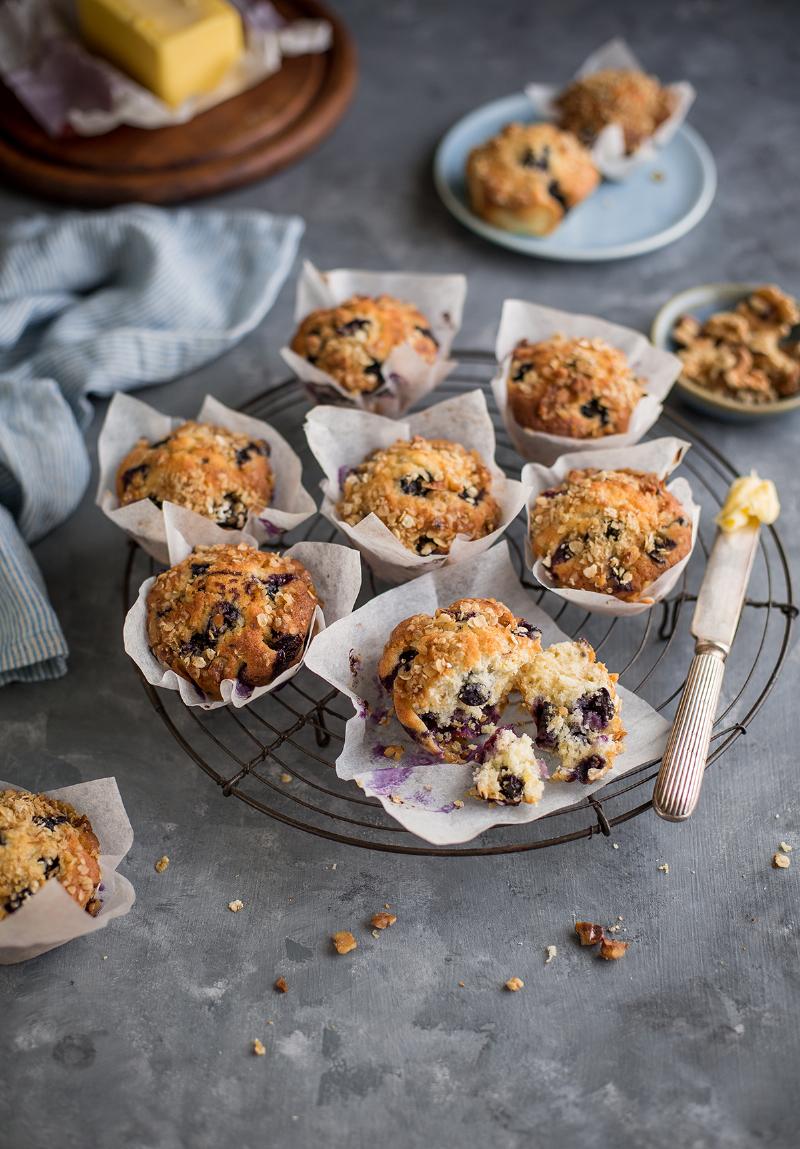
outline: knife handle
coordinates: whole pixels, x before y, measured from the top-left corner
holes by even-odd
[[[698,643],[690,668],[676,716],[668,740],[654,790],[653,804],[656,814],[669,821],[682,821],[690,817],[698,803],[723,677],[727,648],[711,643]]]

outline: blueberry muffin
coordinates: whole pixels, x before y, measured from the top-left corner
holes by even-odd
[[[562,129],[574,133],[583,144],[590,148],[604,127],[610,124],[619,124],[623,131],[626,154],[632,154],[642,145],[673,112],[675,105],[675,94],[663,87],[656,78],[635,70],[600,70],[573,82],[555,100],[559,125]]]
[[[427,363],[432,364],[437,360],[438,343],[427,318],[412,304],[387,295],[375,296],[354,296],[333,308],[316,310],[305,318],[292,339],[291,349],[314,366],[330,375],[344,390],[354,395],[376,392],[388,382],[384,374],[384,362],[395,348],[407,344]]]
[[[397,625],[388,640],[379,664],[379,677],[386,690],[391,692],[397,719],[423,747],[449,761],[467,761],[481,735],[493,733],[522,663],[540,649],[540,632],[494,599],[462,599],[432,615],[414,615]]]
[[[525,733],[518,735],[511,727],[504,727],[495,731],[476,754],[476,763],[473,770],[474,789],[472,796],[501,805],[534,804],[541,799],[544,789],[542,778],[543,765],[536,758],[534,746],[529,736]]]
[[[457,535],[477,540],[494,531],[502,521],[500,507],[491,493],[491,474],[477,453],[447,440],[415,437],[410,440],[398,440],[389,447],[375,450],[343,479],[341,497],[336,509],[337,518],[350,525],[356,525],[371,512],[375,514],[407,549],[421,556],[446,555]]]
[[[158,575],[147,599],[147,629],[150,646],[156,658],[213,699],[219,699],[222,680],[236,680],[244,691],[267,684],[300,660],[318,601],[310,574],[298,560],[241,545],[199,546],[183,561]]]
[[[224,428],[190,421],[183,424],[164,439],[153,444],[142,438],[125,458],[118,469],[116,485],[119,502],[122,506],[147,498],[160,507],[165,500],[185,507],[212,520],[224,528],[243,529],[250,511],[257,512],[270,504],[274,487],[273,473],[269,462],[270,448],[267,442],[229,431]]]
[[[637,601],[658,577],[685,557],[691,549],[692,529],[688,515],[657,474],[623,470],[571,470],[563,484],[540,493],[530,512],[530,539],[534,557],[542,560],[556,586],[599,592],[628,601]]]
[[[527,707],[531,712],[537,727],[536,746],[553,753],[558,761],[558,767],[551,776],[554,781],[594,782],[608,772],[621,748],[625,733],[620,716],[621,704],[615,686],[618,675],[609,673],[603,663],[597,661],[593,648],[584,640],[555,643],[522,666],[519,677],[519,688]]]
[[[580,439],[590,439],[627,432],[634,408],[644,394],[640,381],[632,372],[625,354],[600,339],[577,338],[573,340],[558,334],[534,344],[522,339],[512,353],[507,388],[508,402],[517,424],[527,429]]]
[[[511,123],[498,134],[472,151],[468,157],[466,173],[469,197],[472,209],[477,215],[499,228],[524,234],[543,235],[550,233],[562,222],[568,211],[592,193],[598,185],[600,176],[588,152],[574,136],[546,123],[531,124]]]
[[[55,877],[80,907],[95,917],[101,907],[97,893],[101,878],[99,861],[100,847],[88,817],[80,814],[69,804],[44,795],[14,790],[0,791],[0,920],[17,910],[49,880]]]

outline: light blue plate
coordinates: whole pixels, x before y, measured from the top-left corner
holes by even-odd
[[[643,254],[673,243],[697,225],[711,206],[716,190],[716,168],[710,150],[697,133],[684,124],[666,148],[623,183],[603,182],[595,193],[573,210],[555,232],[545,238],[517,235],[486,223],[470,211],[464,170],[469,152],[513,121],[532,122],[537,118],[526,96],[521,93],[488,103],[459,120],[441,140],[434,161],[434,180],[438,192],[446,207],[466,226],[492,242],[532,256],[560,261],[607,261]],[[656,181],[652,178],[654,171],[664,176]]]

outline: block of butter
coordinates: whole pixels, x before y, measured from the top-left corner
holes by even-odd
[[[78,0],[78,13],[81,33],[90,49],[105,57],[168,104],[175,106],[192,96],[213,90],[243,51],[244,39],[240,14],[228,0]]]

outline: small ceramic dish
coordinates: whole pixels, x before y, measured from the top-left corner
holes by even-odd
[[[715,312],[730,309],[765,282],[755,283],[724,283],[700,285],[680,292],[663,305],[654,318],[651,329],[651,341],[657,348],[675,353],[678,347],[671,335],[677,320],[684,314],[691,314],[703,323]],[[706,414],[731,422],[748,422],[776,416],[800,408],[800,393],[785,399],[757,405],[743,403],[727,396],[712,392],[680,375],[674,385],[683,400]]]

